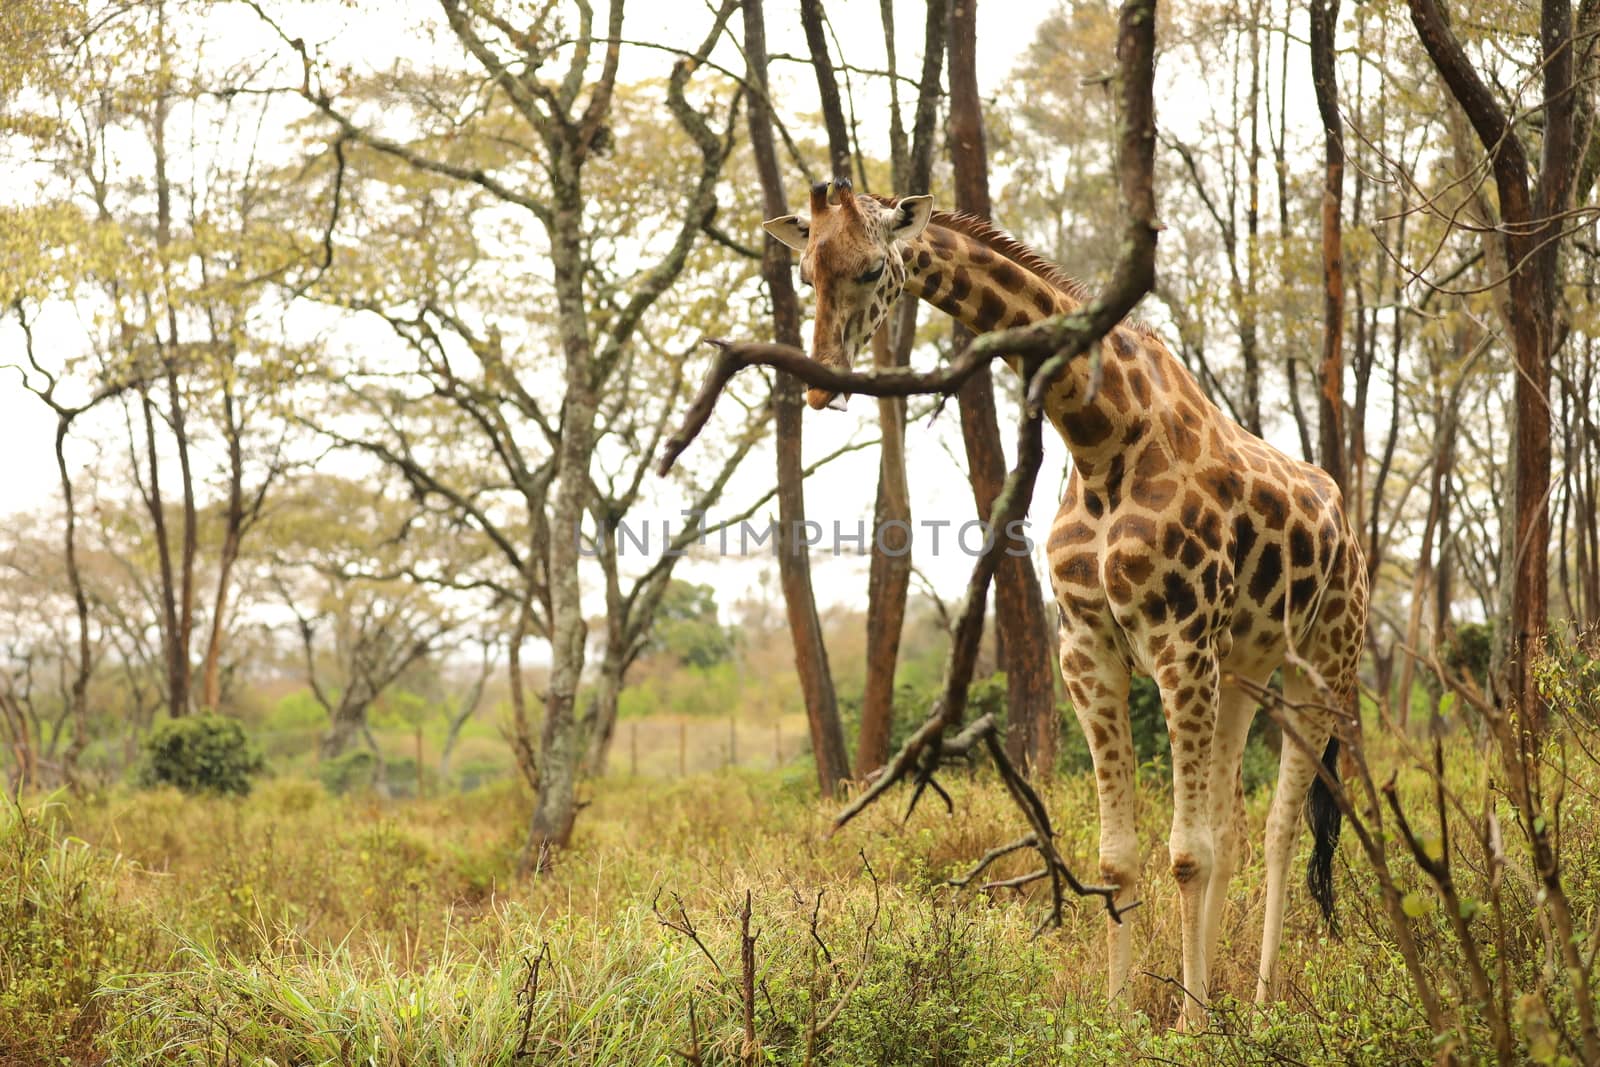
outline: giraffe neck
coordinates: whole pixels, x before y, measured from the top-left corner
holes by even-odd
[[[938,214],[920,236],[901,245],[906,268],[905,290],[950,315],[977,334],[1025,325],[1080,308],[1082,301],[1072,285],[1048,276],[1043,262],[1028,263],[953,225],[943,225]],[[1105,339],[1101,386],[1089,401],[1090,360],[1076,359],[1045,396],[1044,412],[1063,439],[1086,478],[1111,457],[1130,448],[1165,410],[1168,391],[1188,385],[1185,392],[1209,408],[1188,374],[1155,338],[1121,326]]]

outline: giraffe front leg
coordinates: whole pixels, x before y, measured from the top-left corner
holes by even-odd
[[[1167,717],[1173,767],[1174,813],[1169,842],[1171,869],[1180,893],[1184,995],[1182,1027],[1197,1031],[1205,1027],[1208,998],[1208,975],[1205,948],[1205,903],[1215,862],[1210,789],[1218,704],[1218,669],[1215,657],[1208,649],[1192,648],[1177,655],[1175,664],[1160,670],[1157,679]]]
[[[1085,637],[1076,636],[1063,627],[1061,635],[1061,663],[1067,691],[1089,747],[1094,766],[1100,819],[1099,871],[1101,883],[1118,887],[1113,902],[1120,907],[1131,903],[1137,888],[1139,864],[1135,819],[1134,754],[1128,712],[1129,674],[1112,651]],[[1126,986],[1131,966],[1131,931],[1126,920],[1119,922],[1107,916],[1107,996],[1115,1000]]]

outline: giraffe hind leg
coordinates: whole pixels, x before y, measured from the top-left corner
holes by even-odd
[[[1212,973],[1229,884],[1237,866],[1239,846],[1243,830],[1242,759],[1250,725],[1257,710],[1257,702],[1247,691],[1237,685],[1225,685],[1219,697],[1217,722],[1214,734],[1209,795],[1214,853],[1214,865],[1206,892],[1205,909],[1204,949],[1208,972]]]
[[[1285,671],[1286,722],[1302,739],[1304,746],[1284,737],[1278,780],[1267,822],[1265,852],[1267,882],[1262,948],[1256,995],[1256,1003],[1264,1003],[1272,997],[1282,934],[1290,865],[1299,838],[1301,810],[1325,755],[1334,724],[1334,713],[1326,707],[1327,696],[1298,670]],[[1316,829],[1318,838],[1312,861],[1312,891],[1331,904],[1332,833],[1338,825],[1325,820]],[[1333,694],[1342,701],[1345,687],[1340,685]]]

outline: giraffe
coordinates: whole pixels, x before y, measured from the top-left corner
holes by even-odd
[[[1128,709],[1130,677],[1136,671],[1153,677],[1161,696],[1171,749],[1175,809],[1169,837],[1170,869],[1178,887],[1182,933],[1183,1026],[1204,1024],[1209,974],[1239,848],[1243,816],[1242,755],[1257,703],[1250,691],[1283,666],[1287,713],[1305,748],[1285,740],[1265,835],[1267,881],[1256,1001],[1272,997],[1290,864],[1309,787],[1315,845],[1306,881],[1326,917],[1332,914],[1331,868],[1339,816],[1317,774],[1316,751],[1331,771],[1337,751],[1333,710],[1352,698],[1367,609],[1367,569],[1335,483],[1322,469],[1289,458],[1221,413],[1152,329],[1124,322],[1102,341],[1101,383],[1090,396],[1088,360],[1078,360],[1047,390],[1042,411],[1073,455],[1072,471],[1046,547],[1060,618],[1060,662],[1066,687],[1092,755],[1100,816],[1099,868],[1119,905],[1131,902],[1140,867],[1134,819],[1134,757]],[[845,370],[903,292],[915,295],[979,333],[1022,325],[1079,308],[1089,293],[1042,257],[976,217],[935,210],[929,195],[891,199],[855,195],[847,180],[812,187],[809,216],[790,215],[765,222],[766,232],[801,253],[800,276],[817,294],[811,358]],[[1131,967],[1131,930],[1107,919],[1108,993],[1114,999],[1126,985]],[[841,397],[810,388],[810,407],[841,406]]]

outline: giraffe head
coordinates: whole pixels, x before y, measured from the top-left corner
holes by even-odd
[[[815,288],[816,304],[812,359],[837,369],[849,370],[857,353],[880,325],[905,287],[906,269],[897,244],[919,236],[932,215],[932,198],[926,195],[905,197],[890,206],[870,197],[856,198],[847,178],[817,184],[811,190],[810,215],[789,215],[764,222],[766,232],[801,254],[800,279]],[[844,397],[814,387],[805,394],[811,408],[844,408]]]

